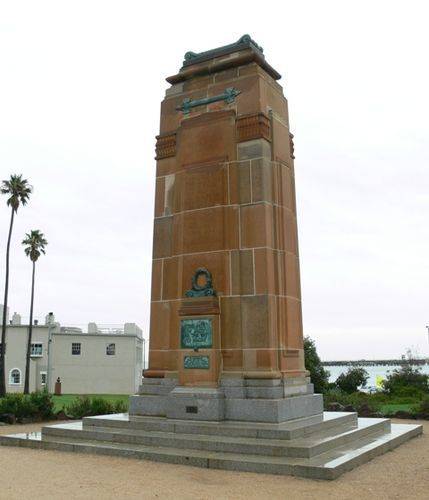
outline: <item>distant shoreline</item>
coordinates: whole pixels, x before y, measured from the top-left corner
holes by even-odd
[[[322,366],[400,366],[405,364],[409,364],[417,366],[421,366],[429,364],[429,358],[421,358],[419,359],[394,359],[372,360],[349,360],[327,361],[322,361]]]

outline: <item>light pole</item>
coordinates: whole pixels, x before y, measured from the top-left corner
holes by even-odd
[[[47,357],[47,372],[46,389],[49,394],[51,391],[51,385],[50,381],[51,373],[51,352],[52,332],[52,328],[54,325],[54,320],[53,322],[54,317],[53,312],[49,312],[47,324],[48,324],[48,334]]]

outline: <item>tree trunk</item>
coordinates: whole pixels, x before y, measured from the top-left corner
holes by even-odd
[[[34,292],[35,274],[35,261],[33,261],[32,278],[31,296],[30,313],[29,325],[28,338],[26,360],[25,377],[24,390],[24,394],[29,394],[30,365],[31,349],[32,337],[33,315]]]
[[[9,275],[9,263],[10,247],[14,218],[14,210],[12,207],[11,214],[10,225],[6,253],[6,263],[5,284],[5,288],[3,306],[4,307],[3,311],[2,326],[1,343],[0,366],[0,397],[6,395],[5,364],[5,356],[6,334],[6,328],[8,297]]]

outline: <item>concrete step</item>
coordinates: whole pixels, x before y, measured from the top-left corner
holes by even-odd
[[[357,426],[357,414],[348,412],[326,412],[320,415],[292,420],[279,424],[240,422],[208,422],[188,420],[176,420],[159,417],[130,416],[126,414],[119,414],[83,418],[83,428],[102,427],[108,427],[182,433],[222,436],[259,438],[268,439],[293,439],[310,435],[317,432],[340,426],[348,425],[352,428]]]
[[[8,446],[21,446],[84,453],[92,453],[154,460],[155,461],[190,465],[207,468],[290,475],[322,479],[334,479],[344,472],[353,468],[397,446],[422,432],[422,425],[411,425],[393,424],[390,431],[377,436],[369,435],[363,438],[312,458],[270,457],[252,454],[245,454],[214,452],[198,450],[153,447],[139,444],[116,443],[83,439],[70,439],[58,437],[53,441],[42,439],[40,433],[20,434],[9,436],[0,436],[0,444]]]
[[[82,439],[137,444],[171,448],[201,450],[230,453],[250,454],[272,456],[283,456],[309,458],[320,454],[350,442],[358,440],[370,434],[378,434],[390,431],[390,419],[359,419],[359,425],[351,429],[349,425],[337,427],[316,433],[308,437],[291,440],[282,440],[242,437],[231,437],[210,435],[188,434],[161,431],[149,431],[130,429],[118,429],[97,427],[93,428],[83,428],[81,422],[62,424],[44,427],[41,432],[44,439],[54,440],[58,437],[72,439]]]

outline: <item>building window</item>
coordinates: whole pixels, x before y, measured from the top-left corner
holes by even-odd
[[[111,344],[107,344],[106,349],[106,355],[110,356],[114,356],[116,353],[116,348],[115,343],[109,343]]]
[[[34,357],[42,357],[43,355],[43,344],[41,343],[35,343],[31,344],[31,356]]]
[[[46,385],[47,377],[47,372],[40,372],[41,381],[41,385],[44,386]]]
[[[10,371],[9,380],[10,385],[20,385],[21,383],[21,371],[17,368],[15,368]]]
[[[72,343],[72,355],[81,355],[81,343]]]

